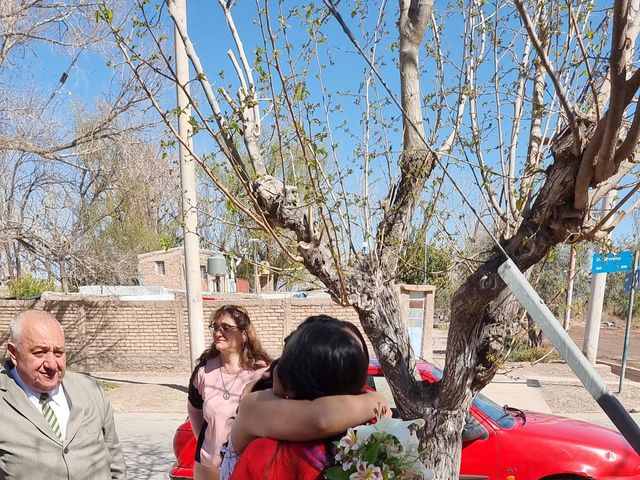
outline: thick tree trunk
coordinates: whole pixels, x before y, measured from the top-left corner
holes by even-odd
[[[459,476],[462,448],[462,433],[465,417],[470,405],[453,410],[442,407],[423,407],[423,417],[425,421],[425,426],[419,433],[419,437],[425,448],[423,463],[433,470],[436,479],[449,480],[457,480]]]
[[[497,269],[505,260],[504,255],[496,249],[489,259],[461,285],[453,297],[444,376],[440,384],[436,403],[431,403],[432,410],[426,409],[433,418],[429,419],[424,433],[431,468],[435,468],[440,478],[454,478],[458,474],[461,446],[460,432],[463,426],[463,420],[474,395],[491,381],[498,367],[497,359],[503,348],[504,329],[510,322],[508,316],[501,314],[501,310],[509,309],[505,301],[509,296],[504,284],[497,273]],[[547,171],[546,181],[541,189],[531,210],[512,238],[502,241],[503,247],[520,269],[524,271],[542,259],[553,246],[581,233],[586,211],[575,211],[572,206],[574,193],[575,179],[581,158],[570,153],[570,144],[561,140],[555,151],[555,160]],[[436,458],[443,452],[436,452],[447,445],[446,458]]]
[[[402,417],[406,419],[424,418],[425,426],[419,433],[421,443],[426,450],[424,461],[435,473],[438,479],[456,478],[459,471],[461,448],[461,434],[464,424],[464,419],[473,398],[467,384],[461,384],[455,395],[458,404],[457,408],[451,409],[440,393],[440,383],[432,384],[419,380],[405,325],[402,319],[399,298],[399,290],[394,283],[376,283],[377,274],[360,277],[368,279],[368,283],[359,282],[360,303],[355,305],[365,332],[371,340],[394,396],[395,401]],[[448,351],[464,349],[464,344],[454,347],[448,346]],[[460,370],[457,375],[462,376],[464,367],[460,365]],[[365,296],[370,302],[364,302]]]
[[[350,286],[351,298],[355,299],[354,306],[366,334],[371,341],[375,351],[376,356],[380,362],[392,390],[397,405],[404,417],[409,418],[417,418],[421,415],[420,410],[413,407],[414,403],[422,398],[428,391],[421,388],[422,384],[415,366],[415,359],[409,342],[409,338],[402,317],[399,298],[399,291],[394,283],[383,283],[378,281],[381,273],[372,272],[368,274],[362,271],[360,276],[352,276]]]

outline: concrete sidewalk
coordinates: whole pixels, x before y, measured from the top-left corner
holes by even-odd
[[[175,460],[173,452],[172,443],[176,428],[185,420],[185,414],[133,413],[115,413],[116,428],[124,451],[128,478],[139,480],[167,480],[169,471]]]
[[[507,405],[516,406],[523,410],[529,410],[547,413],[553,413],[547,403],[543,395],[541,384],[536,379],[531,379],[515,380],[505,375],[496,375],[490,384],[482,390],[482,393],[500,405]]]

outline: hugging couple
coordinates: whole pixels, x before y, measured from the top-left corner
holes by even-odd
[[[308,317],[287,339],[280,359],[272,361],[260,344],[246,309],[233,305],[226,305],[213,312],[209,327],[214,341],[202,355],[190,379],[188,409],[189,417],[197,443],[194,471],[194,480],[296,479],[314,480],[323,478],[323,471],[332,464],[331,443],[349,428],[370,421],[381,408],[388,410],[384,397],[375,391],[365,391],[369,356],[363,336],[353,324],[324,315]]]

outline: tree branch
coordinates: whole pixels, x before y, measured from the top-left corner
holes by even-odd
[[[536,51],[549,75],[557,93],[566,116],[568,125],[571,131],[573,138],[573,144],[572,148],[575,155],[579,155],[582,149],[580,132],[577,124],[575,112],[572,105],[569,102],[564,88],[560,82],[559,78],[548,57],[535,31],[531,20],[527,12],[522,3],[522,0],[513,0],[516,6],[524,23]]]

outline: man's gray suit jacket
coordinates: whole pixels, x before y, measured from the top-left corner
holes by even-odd
[[[64,441],[59,440],[41,413],[9,374],[6,366],[0,372],[0,479],[25,480],[120,480],[126,478],[124,456],[116,433],[112,409],[104,393],[95,380],[89,377],[71,372],[66,373],[62,383],[71,410]]]

